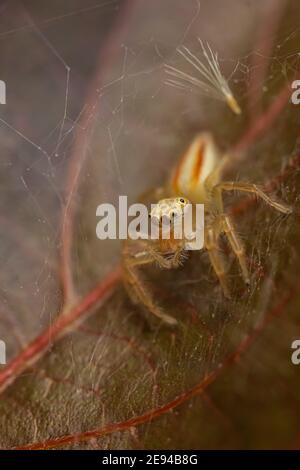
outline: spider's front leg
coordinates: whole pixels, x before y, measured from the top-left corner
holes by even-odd
[[[153,250],[150,249],[144,245],[142,250],[132,254],[126,245],[123,251],[123,277],[125,285],[131,298],[135,303],[138,301],[148,309],[152,313],[166,323],[170,325],[174,325],[177,324],[177,320],[171,316],[166,314],[161,307],[157,305],[153,298],[153,296],[146,284],[144,277],[139,268],[143,265],[154,263],[156,261],[160,263],[164,261],[163,257]]]
[[[255,195],[265,201],[268,205],[272,207],[278,211],[285,214],[292,214],[292,208],[282,203],[277,202],[271,198],[258,186],[254,184],[241,182],[230,181],[228,182],[222,182],[217,184],[212,188],[211,192],[211,196],[212,200],[216,203],[219,212],[223,213],[223,206],[222,191],[237,191],[249,193]]]
[[[227,238],[232,250],[237,258],[240,266],[243,278],[246,284],[249,285],[250,281],[245,254],[243,243],[241,241],[236,232],[232,222],[229,216],[225,214],[220,214],[220,218],[222,230],[225,234]]]
[[[222,182],[215,185],[211,190],[211,200],[212,204],[217,210],[217,217],[220,221],[221,231],[224,232],[228,240],[232,250],[236,256],[238,260],[245,283],[249,285],[249,275],[243,245],[236,232],[229,216],[224,213],[222,194],[223,191],[239,191],[253,194],[265,201],[270,206],[282,213],[289,214],[293,211],[289,206],[275,201],[266,194],[257,185],[248,183],[238,182]]]

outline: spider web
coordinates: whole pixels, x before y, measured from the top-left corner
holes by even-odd
[[[38,338],[34,360],[22,358],[12,371],[15,381],[3,394],[1,405],[1,447],[130,448],[209,448],[278,447],[294,445],[298,438],[297,421],[299,376],[290,363],[289,347],[297,333],[296,274],[299,266],[296,216],[291,221],[252,201],[238,203],[235,195],[226,201],[246,246],[252,282],[251,293],[246,292],[226,245],[233,297],[225,302],[204,253],[196,253],[178,272],[147,271],[156,299],[180,321],[176,332],[158,324],[139,307],[132,305],[119,282],[119,274],[108,277],[121,256],[118,242],[96,240],[96,206],[102,202],[117,203],[118,195],[127,194],[131,203],[143,192],[162,183],[179,156],[197,132],[210,129],[222,149],[233,148],[246,135],[246,145],[233,155],[228,178],[264,183],[271,182],[281,198],[297,207],[299,152],[297,107],[287,104],[274,114],[275,129],[266,128],[266,136],[258,141],[259,132],[249,139],[246,132],[268,109],[299,70],[300,31],[295,22],[299,8],[296,1],[260,2],[238,0],[205,2],[189,1],[83,2],[72,0],[65,2],[28,2],[3,3],[0,13],[0,38],[3,66],[1,78],[7,85],[7,104],[1,106],[0,125],[2,153],[1,166],[2,197],[1,202],[1,295],[0,338],[6,341],[8,368],[30,342]],[[176,54],[176,47],[184,45],[198,54],[197,37],[207,41],[219,54],[220,64],[242,108],[242,117],[233,116],[223,103],[186,91],[165,86],[164,64],[169,62],[183,69],[185,65]],[[66,326],[57,327],[60,316],[70,319],[71,333],[58,341]],[[110,299],[100,307],[101,296],[110,289],[107,278],[115,288]],[[84,320],[78,327],[74,320],[80,309]],[[46,328],[53,328],[44,344],[41,337]],[[265,404],[266,386],[274,391]],[[258,21],[264,26],[254,35]],[[232,28],[232,16],[239,19]]]

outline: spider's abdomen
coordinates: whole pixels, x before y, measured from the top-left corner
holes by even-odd
[[[202,133],[195,138],[173,171],[170,183],[172,195],[183,195],[193,202],[205,202],[206,198],[205,186],[204,183],[207,178],[216,168],[221,159],[220,153],[210,133]]]

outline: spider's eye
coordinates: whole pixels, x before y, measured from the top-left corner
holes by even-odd
[[[183,205],[185,203],[185,199],[181,198],[179,200]]]

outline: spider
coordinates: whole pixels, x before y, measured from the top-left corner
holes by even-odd
[[[186,249],[188,240],[184,235],[181,239],[174,239],[174,222],[177,216],[182,214],[186,205],[199,203],[204,204],[205,217],[204,240],[204,248],[207,252],[214,271],[220,283],[225,297],[230,298],[230,293],[226,279],[225,261],[219,246],[219,239],[221,234],[225,235],[233,252],[237,259],[244,282],[249,285],[250,281],[243,244],[236,232],[230,217],[224,210],[223,203],[223,191],[239,191],[254,194],[276,210],[284,214],[290,214],[293,210],[286,205],[275,201],[266,194],[256,184],[232,181],[222,181],[222,171],[228,160],[228,156],[222,156],[210,133],[200,133],[194,140],[175,168],[170,179],[164,187],[155,190],[155,197],[158,202],[155,208],[151,212],[149,217],[161,220],[164,215],[171,220],[171,235],[169,239],[163,239],[160,232],[158,240],[127,240],[124,245],[122,254],[123,278],[129,294],[133,301],[143,304],[149,311],[166,323],[173,325],[177,323],[176,319],[169,315],[156,303],[152,294],[148,288],[140,268],[144,265],[155,263],[161,268],[166,269],[178,268],[184,261],[188,254]]]

